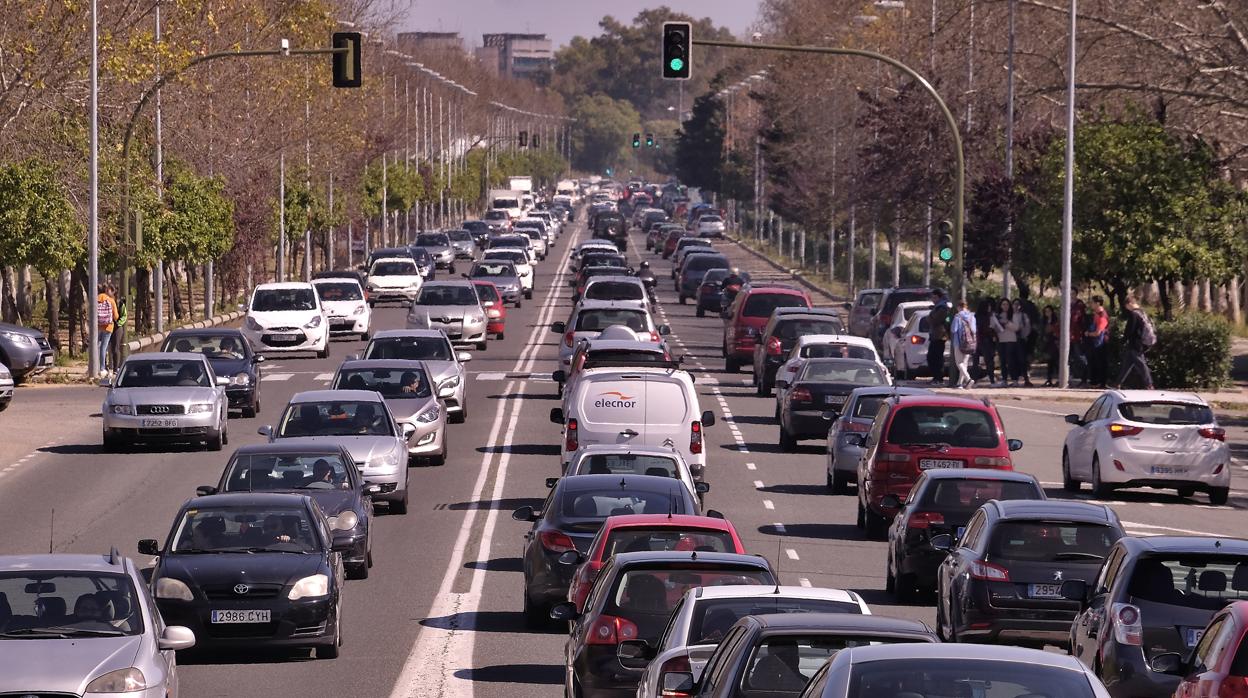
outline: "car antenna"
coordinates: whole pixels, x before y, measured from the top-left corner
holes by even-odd
[[[50,516],[49,535],[49,547],[48,552],[50,555],[53,551],[54,529],[54,523],[55,509],[52,507]]]

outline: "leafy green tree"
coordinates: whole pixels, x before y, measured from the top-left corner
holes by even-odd
[[[84,244],[83,226],[76,216],[62,182],[62,175],[50,164],[35,157],[0,168],[0,256],[9,264],[30,264],[43,274],[49,275],[70,267],[83,256]]]
[[[722,160],[725,132],[723,102],[713,93],[708,92],[695,100],[690,117],[678,133],[676,147],[676,173],[681,182],[686,185],[717,192],[722,191]]]
[[[233,247],[235,230],[234,221],[234,203],[225,193],[224,179],[220,177],[201,177],[181,161],[174,160],[166,163],[165,201],[167,209],[160,226],[165,257],[195,263],[201,263],[221,257]]]
[[[600,172],[630,156],[632,135],[642,130],[640,116],[629,102],[600,94],[591,96],[581,96],[573,105],[572,114],[576,120],[576,128],[573,133],[573,154],[575,166],[582,171]]]

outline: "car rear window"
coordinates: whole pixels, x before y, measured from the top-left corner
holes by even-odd
[[[612,325],[623,325],[636,332],[648,332],[645,313],[637,310],[607,308],[582,310],[578,316],[575,331],[590,331],[599,332]]]
[[[1029,520],[999,522],[992,532],[987,551],[987,559],[991,561],[995,559],[1050,562],[1063,561],[1095,561],[1105,557],[1110,547],[1121,537],[1121,533],[1113,527],[1096,523]]]
[[[933,405],[920,405],[900,408],[896,413],[889,427],[887,442],[895,445],[946,444],[952,447],[975,448],[995,448],[1000,444],[994,420],[988,412],[977,408]]]
[[[492,284],[473,284],[479,299],[482,303],[490,302],[495,303],[501,300],[496,287]]]
[[[1119,405],[1119,412],[1123,418],[1130,421],[1156,425],[1200,425],[1214,423],[1214,416],[1210,407],[1196,403],[1152,401],[1150,402],[1132,402]]]
[[[685,266],[685,273],[698,272],[703,272],[708,269],[725,267],[728,263],[727,258],[719,255],[707,254],[698,254],[689,258]]]
[[[809,382],[849,383],[867,386],[884,385],[884,380],[878,369],[873,366],[869,367],[849,365],[845,365],[841,362],[814,362],[807,365],[799,380]]]
[[[344,301],[363,300],[363,296],[358,283],[349,281],[342,282],[332,281],[328,282],[315,282],[314,286],[322,301]]]
[[[736,552],[735,546],[730,533],[726,531],[699,529],[684,530],[672,527],[648,528],[636,527],[613,528],[607,539],[602,556],[604,560],[617,553],[659,551],[698,552]]]
[[[439,337],[430,336],[408,337],[376,338],[369,344],[364,358],[369,359],[439,360],[448,361],[452,359],[450,341],[443,335]]]
[[[648,475],[673,478],[679,477],[677,462],[671,457],[643,454],[619,453],[599,453],[590,455],[579,461],[574,474],[625,474]]]
[[[1150,555],[1140,558],[1134,567],[1128,589],[1129,594],[1139,600],[1197,609],[1216,610],[1233,601],[1248,600],[1248,556],[1189,554],[1172,555]]]
[[[872,395],[860,397],[855,404],[851,418],[859,418],[874,419],[884,401],[889,396],[885,395]]]
[[[603,612],[606,615],[634,618],[639,615],[661,615],[665,620],[685,592],[692,588],[734,585],[752,585],[775,584],[773,576],[764,569],[731,565],[701,566],[690,569],[672,568],[668,566],[626,570],[616,578]]]
[[[615,281],[601,281],[590,285],[585,292],[585,298],[589,299],[612,300],[641,300],[644,296],[643,290],[640,284]]]
[[[855,663],[851,670],[846,698],[898,698],[914,696],[996,698],[1022,698],[1026,696],[1074,698],[1093,698],[1097,695],[1084,674],[1067,669],[1035,665],[1017,661],[945,658],[933,659],[916,659],[904,658]]]
[[[889,644],[909,641],[901,638],[873,636],[869,633],[847,634],[840,635],[799,635],[771,636],[756,646],[742,681],[741,697],[748,698],[754,696],[799,695],[809,680],[831,655],[842,649],[881,644]],[[879,698],[886,695],[909,698],[905,693],[878,694]],[[950,694],[958,697],[964,694]]]
[[[962,514],[971,514],[983,504],[991,500],[1036,500],[1044,498],[1041,492],[1035,484],[1028,482],[981,479],[942,479],[933,481],[926,487],[921,500],[916,504],[919,508],[947,513]]]
[[[449,246],[449,237],[444,233],[424,233],[418,235],[416,239],[415,245],[420,246]]]
[[[596,362],[626,362],[638,364],[644,364],[669,361],[666,353],[662,351],[650,351],[619,349],[600,349],[589,351],[586,360],[587,365]]]
[[[848,358],[855,359],[876,360],[877,356],[873,350],[862,346],[839,344],[814,344],[803,347],[800,354],[801,358]]]
[[[773,334],[783,340],[792,340],[802,336],[818,334],[839,334],[842,330],[841,322],[833,319],[824,320],[802,319],[779,321],[773,330]]]
[[[884,310],[890,312],[896,308],[900,303],[914,301],[923,301],[931,299],[931,291],[925,290],[899,291],[895,291],[889,294],[884,302]]]
[[[698,602],[691,616],[688,644],[707,644],[718,643],[732,626],[741,618],[750,615],[769,615],[799,613],[825,613],[862,614],[859,605],[852,602],[810,598],[765,597],[710,599]]]
[[[805,298],[799,295],[787,293],[753,293],[746,299],[741,315],[748,317],[770,317],[774,310],[781,307],[810,307]]]
[[[863,294],[858,298],[857,307],[862,308],[874,309],[878,306],[883,295],[882,293],[871,293]]]
[[[604,519],[609,516],[644,514],[689,514],[693,512],[685,511],[683,499],[677,495],[678,483],[673,483],[670,489],[659,491],[649,491],[630,486],[626,490],[615,487],[609,490],[589,490],[585,489],[564,491],[562,499],[562,517],[569,519]]]

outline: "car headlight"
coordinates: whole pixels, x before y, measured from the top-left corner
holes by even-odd
[[[322,322],[321,316],[317,315],[312,318],[308,323],[303,326],[307,329],[312,329],[316,328],[320,326]]]
[[[33,337],[25,334],[14,332],[1,332],[5,337],[17,344],[31,346],[35,346],[37,343]]]
[[[460,380],[459,376],[452,376],[439,383],[439,390],[456,387],[460,384]]]
[[[245,320],[244,325],[247,329],[255,331],[263,331],[264,327],[257,322],[253,317],[248,316]]]
[[[210,403],[198,403],[189,405],[187,412],[189,414],[197,414],[208,413],[212,411],[214,406]]]
[[[501,317],[501,313],[498,309],[492,308],[486,311],[487,316],[492,319],[497,319]]]
[[[244,372],[233,375],[230,379],[230,384],[238,386],[246,386],[250,384],[251,378],[249,374]]]
[[[358,516],[355,512],[348,510],[336,516],[329,517],[328,521],[332,530],[341,531],[349,531],[355,528],[359,521]]]
[[[299,580],[292,587],[288,595],[289,600],[298,600],[304,598],[326,596],[329,592],[328,588],[329,584],[328,576],[324,574],[314,574]]]
[[[109,672],[98,677],[90,682],[86,688],[86,693],[121,693],[136,692],[147,688],[146,680],[144,675],[136,666]]]
[[[359,315],[364,313],[366,309],[366,305],[357,306],[353,312],[353,315]]]
[[[111,413],[116,414],[131,415],[135,414],[133,406],[128,404],[111,405]]]
[[[155,596],[159,599],[173,599],[187,601],[193,601],[193,595],[188,585],[180,580],[166,577],[162,577],[157,580],[155,591]]]
[[[439,406],[436,402],[416,416],[416,421],[422,423],[430,423],[436,420],[439,416],[441,411]]]
[[[399,457],[395,452],[391,451],[384,455],[373,458],[370,464],[372,467],[383,470],[392,470],[399,465]]]

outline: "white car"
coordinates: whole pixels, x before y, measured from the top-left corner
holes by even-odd
[[[363,340],[368,340],[371,326],[371,307],[366,301],[364,292],[357,279],[348,277],[342,278],[327,278],[314,280],[312,283],[327,314],[330,332],[356,334]]]
[[[311,283],[299,282],[259,284],[253,292],[241,330],[255,353],[300,352],[315,352],[319,358],[327,358],[329,353],[329,325],[327,313]]]
[[[722,237],[726,231],[726,227],[722,218],[717,215],[702,215],[697,224],[697,233],[699,237]]]
[[[1177,490],[1180,496],[1187,497],[1199,490],[1206,492],[1212,504],[1224,505],[1228,498],[1233,464],[1223,428],[1219,427],[1210,405],[1197,394],[1165,391],[1110,390],[1102,394],[1083,415],[1066,415],[1066,421],[1074,426],[1064,441],[1062,463],[1064,490],[1078,492],[1083,482],[1091,482],[1094,497],[1106,497],[1118,487],[1145,487]]]
[[[206,355],[194,352],[148,352],[129,356],[112,379],[103,378],[100,385],[109,388],[101,408],[104,450],[113,451],[135,443],[202,442],[208,450],[219,451],[228,441],[228,401],[225,390],[230,379],[216,376]]]
[[[841,334],[824,335],[824,334],[802,336],[798,338],[785,363],[777,369],[776,378],[790,382],[797,376],[806,360],[812,358],[848,358],[872,360],[878,364],[883,375],[891,383],[891,375],[884,365],[874,344],[867,338]],[[787,388],[776,385],[776,418],[779,419],[779,406],[782,404]]]
[[[625,301],[583,300],[573,308],[568,322],[552,322],[549,330],[563,336],[559,349],[560,368],[567,370],[571,357],[580,341],[597,337],[604,330],[615,325],[622,325],[633,331],[639,340],[666,347],[665,336],[671,333],[668,326],[655,324],[645,301]]]
[[[649,475],[672,478],[681,481],[691,495],[699,499],[711,489],[709,483],[696,482],[688,465],[679,453],[669,448],[650,446],[636,446],[613,444],[587,445],[572,455],[565,476],[586,474]],[[555,484],[551,478],[547,485]]]
[[[748,615],[803,613],[826,613],[872,615],[869,607],[857,593],[847,590],[791,586],[729,585],[689,589],[678,603],[655,650],[657,654],[647,665],[638,684],[637,698],[658,698],[672,694],[662,691],[662,674],[673,671],[692,672],[694,682],[698,682],[707,663],[721,641],[738,620]]]
[[[495,248],[484,251],[482,261],[493,259],[512,261],[520,280],[523,294],[526,299],[532,299],[534,284],[533,267],[528,256],[522,248]]]
[[[546,260],[548,244],[545,236],[544,227],[540,228],[535,226],[520,226],[525,221],[520,221],[517,225],[517,230],[528,236],[531,241],[538,260]]]
[[[894,375],[899,379],[914,378],[917,373],[927,371],[927,356],[930,326],[929,318],[930,310],[916,310],[912,314],[894,347],[892,356]],[[945,354],[947,358],[950,344],[946,343]]]
[[[408,257],[385,257],[374,261],[368,273],[369,306],[388,301],[397,301],[401,303],[410,303],[419,293],[424,281],[415,261]]]
[[[9,369],[4,365],[0,363],[0,411],[4,411],[9,405],[12,399],[15,384]]]
[[[881,353],[891,361],[896,344],[900,341],[903,332],[911,317],[916,311],[929,310],[933,307],[932,301],[909,301],[898,304],[893,313],[891,325],[884,333],[881,339]]]

